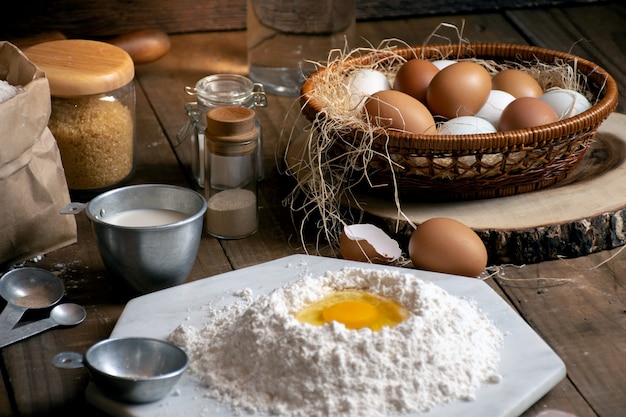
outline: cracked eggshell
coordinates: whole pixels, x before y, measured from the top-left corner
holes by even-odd
[[[388,236],[383,230],[372,224],[354,224],[345,226],[341,234],[339,246],[341,255],[344,259],[349,260],[381,264],[388,264],[398,259],[401,255],[401,250],[397,241]]]

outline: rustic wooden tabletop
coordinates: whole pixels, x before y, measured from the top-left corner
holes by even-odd
[[[486,280],[564,360],[568,376],[523,415],[532,416],[546,409],[556,409],[572,413],[579,417],[614,417],[626,415],[626,277],[626,255],[618,248],[581,257],[523,265],[500,265],[498,274]],[[25,263],[54,271],[63,281],[66,288],[65,300],[83,305],[87,310],[87,319],[76,327],[52,330],[1,350],[0,417],[58,415],[69,412],[95,416],[104,414],[86,402],[84,394],[89,379],[85,369],[59,370],[51,365],[52,356],[62,351],[84,352],[94,343],[109,336],[131,295],[112,283],[101,261],[87,217],[77,214],[78,243],[44,255],[39,261]],[[358,33],[374,45],[384,39],[396,38],[417,46],[443,21],[464,28],[464,37],[474,42],[495,42],[530,44],[573,53],[596,62],[613,75],[622,91],[617,111],[624,114],[626,83],[626,30],[623,23],[626,17],[626,7],[622,1],[595,4],[525,9],[458,16],[435,16],[420,18],[358,22]],[[137,121],[137,169],[131,183],[164,183],[192,187],[187,147],[175,145],[177,132],[187,120],[183,105],[191,99],[183,89],[206,75],[217,73],[246,73],[246,35],[244,31],[218,31],[172,35],[170,52],[160,60],[136,67]],[[276,155],[286,115],[292,114],[294,98],[268,95],[268,107],[258,112],[263,128],[263,151],[266,176],[260,185],[259,230],[254,236],[238,240],[220,240],[204,235],[189,281],[207,277],[305,251],[289,210],[282,202],[293,184],[276,170]],[[325,247],[318,247],[322,255],[333,256]],[[316,251],[315,242],[309,241],[306,250]],[[29,312],[24,320],[38,318]]]

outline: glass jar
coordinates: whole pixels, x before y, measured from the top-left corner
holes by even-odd
[[[205,162],[206,170],[204,191],[207,202],[207,210],[205,216],[205,230],[213,236],[225,239],[236,239],[246,237],[257,232],[257,195],[258,173],[257,165],[258,131],[255,121],[255,112],[251,109],[239,106],[224,106],[209,110],[206,114],[205,149],[206,158]]]
[[[178,145],[189,139],[191,150],[191,170],[196,182],[199,187],[204,187],[205,178],[204,159],[204,134],[206,127],[206,112],[211,109],[223,106],[239,106],[252,109],[267,107],[267,99],[262,84],[254,83],[246,77],[235,74],[217,74],[201,78],[194,87],[185,86],[185,90],[187,94],[197,97],[197,101],[185,103],[185,111],[188,117],[188,121],[180,130],[177,135]],[[261,127],[259,119],[255,115],[255,121],[258,132],[258,144],[257,148],[258,156],[258,181],[264,177],[264,170],[262,162]]]
[[[34,45],[24,52],[45,73],[50,85],[51,97],[51,114],[48,126],[57,141],[69,189],[75,195],[82,196],[87,199],[105,190],[112,188],[128,179],[134,172],[135,138],[135,110],[134,65],[130,56],[119,47],[103,42],[87,40],[57,40]]]

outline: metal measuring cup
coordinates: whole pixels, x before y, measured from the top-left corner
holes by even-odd
[[[14,328],[19,321],[26,310],[31,309],[43,309],[57,304],[64,295],[64,286],[61,280],[55,275],[50,272],[40,268],[30,267],[16,268],[6,273],[0,279],[0,294],[8,303],[0,315],[0,333],[9,331]]]

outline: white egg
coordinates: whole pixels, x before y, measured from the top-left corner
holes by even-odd
[[[452,60],[437,60],[431,62],[440,70],[444,69],[444,68],[453,64],[457,62],[458,61]]]
[[[377,70],[366,68],[362,68],[352,72],[344,79],[344,85],[346,86],[349,97],[351,107],[356,108],[360,108],[364,103],[366,97],[379,91],[391,89],[391,84],[385,74]]]
[[[574,116],[583,112],[591,108],[592,106],[588,99],[575,90],[556,88],[547,91],[539,98],[548,104],[557,114],[560,120]]]
[[[511,94],[501,90],[491,90],[487,101],[479,111],[474,116],[480,117],[488,121],[493,125],[497,127],[502,112],[506,106],[512,102],[516,98]]]
[[[484,133],[492,133],[497,131],[494,125],[488,121],[482,118],[474,116],[460,116],[446,121],[447,122],[442,123],[438,130],[438,134],[447,135],[479,134]]]

